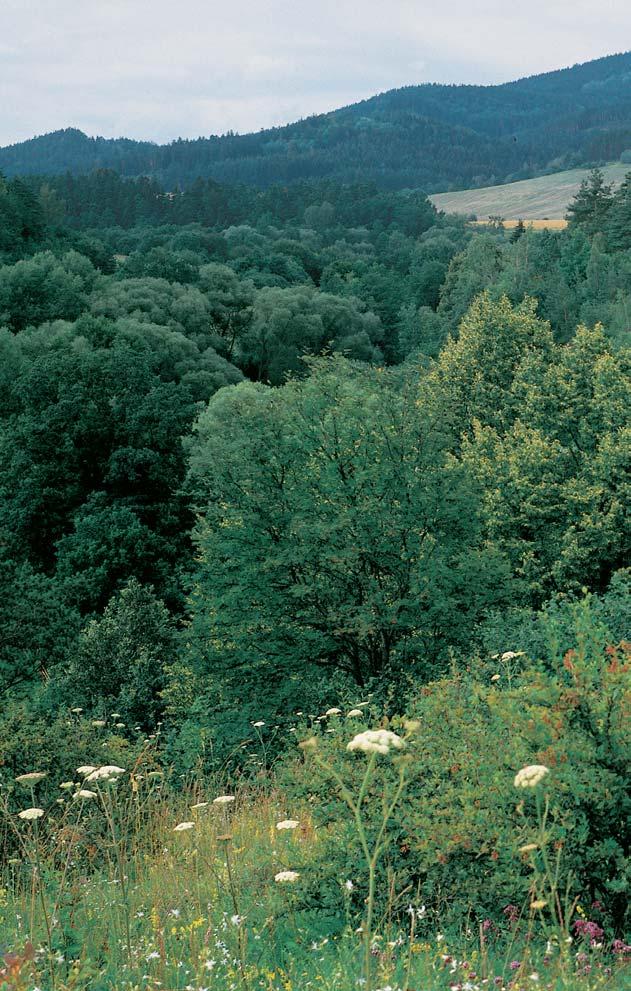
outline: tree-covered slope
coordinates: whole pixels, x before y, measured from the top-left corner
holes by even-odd
[[[284,126],[244,135],[229,134],[159,145],[125,139],[90,138],[72,127],[0,149],[0,169],[7,174],[81,173],[96,168],[111,168],[125,175],[149,175],[172,187],[200,176],[263,186],[309,178],[334,178],[343,182],[369,178],[388,188],[422,187],[429,191],[484,185],[527,177],[538,172],[614,160],[631,146],[631,51],[568,68],[495,86],[423,84],[390,91],[353,105]]]

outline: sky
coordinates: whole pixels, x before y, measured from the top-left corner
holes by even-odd
[[[75,0],[0,0],[0,146],[64,127],[77,127],[91,135],[122,136],[159,141],[217,133],[254,131],[339,107],[394,87],[425,82],[496,83],[581,62],[631,47],[631,2],[625,0],[392,0]]]

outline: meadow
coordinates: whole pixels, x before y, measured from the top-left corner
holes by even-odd
[[[558,230],[560,225],[552,222],[563,219],[571,201],[578,191],[581,183],[590,174],[587,168],[578,168],[504,184],[458,191],[433,194],[429,198],[437,208],[448,213],[474,214],[481,220],[486,220],[493,215],[508,218],[521,218],[525,221],[542,221],[540,226]],[[620,185],[629,169],[628,163],[616,162],[606,166],[602,169],[606,182]]]
[[[569,902],[549,824],[556,816],[546,785],[552,773],[543,765],[526,766],[507,782],[520,806],[532,800],[527,826],[531,840],[514,851],[515,858],[533,874],[525,903],[506,905],[499,921],[464,916],[456,926],[435,907],[423,904],[418,887],[399,888],[391,854],[390,824],[412,799],[407,792],[409,765],[420,723],[410,719],[388,724],[396,729],[357,730],[371,721],[369,702],[358,708],[331,708],[311,722],[292,771],[285,783],[266,768],[265,725],[253,729],[261,770],[257,779],[237,784],[219,780],[175,790],[157,763],[158,741],[147,739],[128,770],[116,764],[78,766],[73,780],[59,782],[58,797],[41,809],[37,792],[51,784],[43,771],[17,776],[13,798],[22,796],[23,810],[15,813],[5,795],[2,838],[6,863],[1,887],[0,920],[4,956],[0,969],[2,991],[104,991],[142,989],[301,991],[310,988],[334,991],[476,991],[483,988],[585,991],[628,988],[630,946],[609,938],[597,921],[599,906]],[[331,842],[338,851],[333,895],[318,901]],[[362,868],[340,846],[341,828],[356,833]],[[300,766],[311,789],[307,796],[289,784]],[[341,800],[333,815],[321,816],[333,793]],[[350,779],[341,754],[349,755],[358,776]],[[375,811],[374,794],[382,799]]]

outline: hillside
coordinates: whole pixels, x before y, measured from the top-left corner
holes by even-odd
[[[521,218],[525,220],[554,219],[563,218],[570,202],[577,192],[581,182],[588,174],[588,169],[573,169],[553,174],[506,184],[453,192],[434,194],[429,197],[437,208],[448,213],[475,214],[478,219],[483,220],[493,216],[500,216],[508,219]],[[606,181],[618,185],[631,170],[631,165],[618,162],[602,168]]]
[[[126,139],[91,138],[72,127],[0,149],[0,170],[8,175],[81,173],[105,167],[126,175],[149,175],[171,188],[201,176],[265,187],[276,183],[328,177],[344,182],[372,180],[387,188],[419,187],[431,192],[527,178],[547,168],[561,169],[614,160],[631,147],[631,51],[552,72],[494,86],[424,84],[389,91],[356,104],[281,127],[244,135],[228,134],[158,145]]]

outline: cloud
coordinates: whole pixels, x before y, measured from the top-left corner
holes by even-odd
[[[229,4],[212,0],[29,0],[2,0],[0,11],[0,145],[64,126],[77,126],[91,134],[125,135],[162,141],[181,136],[253,130],[335,108],[392,87],[419,82],[499,82],[614,52],[631,29],[631,9],[626,0],[603,0],[597,7],[589,0],[533,0],[521,6],[501,0],[451,0],[450,4],[433,0],[319,0],[230,0]]]

